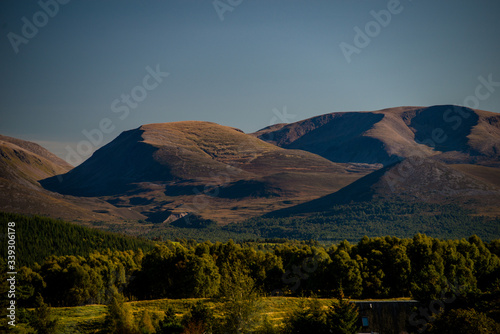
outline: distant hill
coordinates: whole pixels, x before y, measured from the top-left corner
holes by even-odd
[[[40,180],[53,176],[59,183],[59,179],[55,175],[65,173],[71,170],[72,166],[35,143],[0,135],[0,210],[14,213],[37,214],[50,216],[56,218],[62,218],[70,220],[97,221],[104,221],[130,219],[140,219],[144,216],[124,210],[120,210],[101,200],[95,199],[84,200],[48,191],[40,187]]]
[[[38,181],[56,175],[68,172],[73,167],[67,163],[39,145],[35,143],[1,135],[0,136],[0,177],[27,186],[36,185]]]
[[[203,216],[218,220],[237,220],[262,213],[263,208],[283,207],[288,200],[303,201],[337,190],[377,168],[369,165],[351,165],[335,163],[307,151],[283,149],[232,128],[208,122],[188,121],[182,122],[145,125],[123,133],[110,143],[94,153],[92,157],[66,174],[41,181],[45,189],[75,196],[100,196],[117,206],[128,207],[149,217],[149,221],[157,223],[167,221],[171,215],[180,215],[195,211]],[[210,205],[197,205],[196,200],[210,201]]]
[[[294,206],[266,214],[267,217],[302,215],[302,214],[327,211],[334,206],[352,203],[377,201],[438,203],[439,204],[461,204],[467,207],[481,208],[481,212],[492,212],[496,215],[500,214],[496,207],[500,200],[500,188],[494,183],[462,172],[457,168],[453,168],[436,160],[417,158],[409,158],[403,161],[385,167],[376,171],[329,195]]]
[[[256,137],[284,148],[305,150],[317,154],[335,162],[381,163],[387,165],[411,156],[430,157],[448,163],[469,163],[500,166],[500,114],[450,105],[428,107],[406,107],[392,108],[369,112],[343,112],[327,114],[292,123],[270,126],[252,134]]]
[[[77,167],[73,168],[36,144],[8,137],[0,137],[0,195],[0,211],[39,214],[132,234],[177,235],[166,231],[209,229],[260,217],[305,217],[313,216],[334,218],[328,212],[332,210],[342,210],[353,203],[360,203],[360,209],[369,212],[372,202],[376,208],[388,207],[397,202],[398,219],[403,225],[407,214],[416,217],[427,213],[410,210],[404,203],[412,203],[415,209],[432,205],[432,215],[438,217],[442,205],[451,213],[456,205],[463,210],[451,220],[456,224],[467,215],[485,216],[467,220],[469,225],[484,218],[493,227],[500,214],[499,202],[500,172],[500,114],[449,105],[426,107],[400,107],[375,111],[330,113],[289,124],[276,124],[252,134],[245,134],[241,130],[208,122],[195,121],[149,124],[124,132]],[[414,230],[418,232],[418,221],[414,220]],[[376,218],[381,222],[390,215]],[[357,215],[353,212],[343,220]],[[265,223],[275,224],[274,218]],[[474,231],[470,225],[465,231]]]
[[[84,196],[109,195],[118,194],[134,188],[136,183],[149,182],[211,181],[214,185],[245,179],[252,179],[282,173],[321,173],[326,174],[343,172],[346,167],[331,162],[321,157],[307,152],[294,150],[285,150],[247,135],[236,129],[207,122],[182,122],[144,125],[137,129],[124,132],[112,142],[95,152],[93,156],[70,172],[62,176],[62,183],[56,177],[43,182],[44,186],[62,193]]]

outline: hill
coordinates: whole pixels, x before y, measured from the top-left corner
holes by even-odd
[[[35,143],[5,136],[0,136],[0,210],[7,212],[43,215],[70,220],[95,221],[103,221],[131,219],[140,219],[144,216],[119,209],[103,201],[96,199],[82,199],[70,196],[66,196],[43,189],[40,184],[40,180],[52,177],[59,181],[56,175],[70,171],[72,166]]]
[[[384,201],[393,202],[416,202],[446,204],[459,204],[469,208],[480,209],[483,214],[488,213],[499,215],[496,205],[500,199],[500,188],[493,184],[461,172],[458,168],[454,168],[434,160],[410,158],[403,161],[382,168],[358,180],[336,192],[308,202],[266,214],[266,216],[288,216],[327,211],[334,206],[360,202]]]
[[[195,236],[212,230],[214,224],[225,225],[269,214],[265,217],[323,214],[335,206],[374,202],[410,202],[461,206],[469,215],[496,217],[500,215],[497,205],[500,182],[500,114],[449,105],[428,107],[400,107],[367,112],[332,113],[289,124],[277,124],[248,135],[237,129],[208,122],[192,121],[150,124],[121,133],[116,139],[98,150],[85,162],[73,169],[35,144],[10,138],[2,142],[0,185],[4,188],[0,209],[9,212],[40,214],[136,235],[165,236],[178,236],[189,230],[204,229]],[[244,235],[256,235],[248,229]]]
[[[327,114],[292,123],[270,126],[252,134],[256,137],[284,148],[299,149],[315,153],[335,162],[381,163],[388,165],[412,156],[429,157],[448,163],[467,163],[500,166],[500,114],[450,105],[428,107],[398,107],[369,112],[343,112]]]
[[[172,220],[172,215],[183,215],[193,212],[212,219],[229,221],[260,214],[264,208],[284,207],[291,201],[300,202],[337,190],[377,168],[367,165],[355,165],[334,163],[317,155],[305,151],[284,149],[263,141],[233,128],[207,122],[187,121],[182,122],[145,125],[123,133],[110,143],[94,153],[92,157],[66,174],[41,181],[44,187],[52,191],[75,196],[98,196],[117,206],[129,208],[147,216],[149,222],[158,223]]]
[[[37,144],[10,137],[0,135],[0,176],[4,179],[28,186],[36,185],[39,180],[56,175],[67,172],[73,167]]]

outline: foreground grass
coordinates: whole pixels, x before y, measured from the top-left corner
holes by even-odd
[[[69,333],[79,333],[83,334],[98,333],[104,320],[106,313],[106,306],[102,305],[86,305],[88,306],[52,308],[53,314],[59,323],[58,334]],[[147,310],[155,323],[162,319],[168,306],[173,308],[177,316],[181,317],[186,314],[192,305],[199,301],[203,301],[208,307],[213,308],[216,317],[223,317],[218,308],[219,301],[211,299],[196,299],[163,299],[144,301],[136,301],[127,303],[131,308],[136,322],[140,319],[142,314]],[[292,297],[267,297],[258,299],[258,309],[261,316],[266,316],[276,326],[281,325],[286,314],[292,312],[295,308],[299,307],[304,298]],[[325,306],[329,305],[337,299],[318,299]],[[408,298],[390,299],[393,300],[408,300]]]

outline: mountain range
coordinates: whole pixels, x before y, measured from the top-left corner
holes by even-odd
[[[275,124],[249,135],[238,129],[207,122],[193,121],[151,124],[124,132],[111,142],[98,150],[86,161],[74,168],[37,144],[0,135],[0,211],[45,215],[91,225],[107,227],[112,226],[131,233],[141,233],[152,228],[169,228],[177,220],[188,215],[196,215],[200,220],[214,221],[222,225],[260,216],[301,216],[329,210],[333,205],[375,201],[379,200],[455,204],[472,209],[477,214],[500,217],[497,205],[500,195],[500,114],[450,105],[426,107],[400,107],[367,112],[339,112],[327,114],[288,124]]]

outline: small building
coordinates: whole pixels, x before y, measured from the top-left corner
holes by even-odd
[[[408,320],[412,312],[414,307],[418,306],[418,301],[412,300],[406,301],[354,301],[353,303],[358,307],[359,313],[359,323],[362,329],[358,334],[408,334]]]

